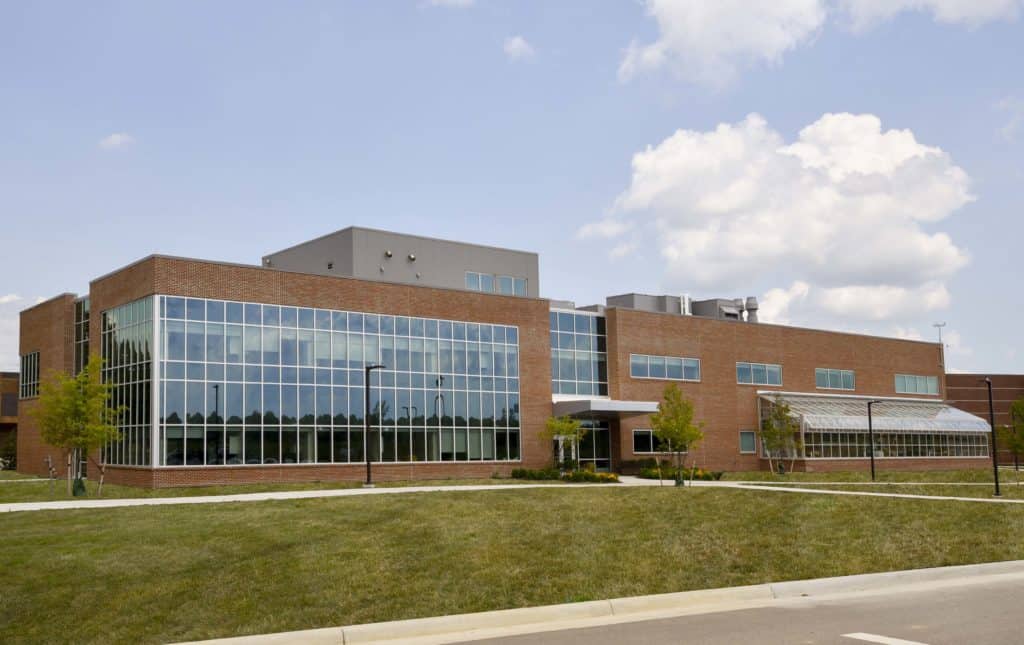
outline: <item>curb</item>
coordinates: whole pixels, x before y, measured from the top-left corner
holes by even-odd
[[[978,584],[996,579],[1024,578],[1024,560],[922,569],[692,591],[435,617],[221,639],[195,642],[210,645],[274,645],[297,643],[350,645],[364,643],[411,642],[453,642],[493,636],[540,632],[605,624],[622,623],[685,615],[748,609],[801,600],[825,600],[842,596],[901,590],[911,591],[916,587]]]

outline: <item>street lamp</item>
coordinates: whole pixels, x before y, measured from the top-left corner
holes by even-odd
[[[875,444],[873,430],[872,409],[872,405],[883,403],[881,400],[871,400],[867,402],[868,414],[869,448],[871,475],[871,480],[874,482],[876,478],[875,465]]]
[[[369,435],[370,395],[370,378],[372,370],[381,369],[386,369],[386,365],[376,364],[365,366],[364,399],[365,403],[364,408],[364,446],[366,466],[366,481],[363,487],[373,487],[371,472],[371,461]]]
[[[996,428],[994,418],[994,410],[991,378],[987,377],[982,380],[987,384],[991,436],[994,482],[994,496],[1001,496],[998,467]]]

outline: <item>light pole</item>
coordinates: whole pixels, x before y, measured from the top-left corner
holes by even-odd
[[[996,428],[994,418],[994,410],[991,378],[987,377],[982,380],[987,384],[988,395],[990,423],[994,480],[994,496],[1001,497],[998,467]]]
[[[370,378],[372,370],[381,369],[386,369],[386,365],[376,364],[365,366],[364,399],[364,446],[366,466],[366,481],[363,487],[373,487],[371,472],[371,460],[369,436],[370,394]]]
[[[874,482],[876,478],[875,463],[875,446],[873,430],[872,405],[883,403],[883,401],[877,400],[871,400],[867,402],[868,414],[869,448],[871,479]]]

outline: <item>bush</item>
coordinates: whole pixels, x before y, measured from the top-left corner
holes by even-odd
[[[530,469],[518,468],[511,471],[511,476],[513,479],[536,480],[558,480],[561,478],[560,473],[556,468],[547,468],[536,470]]]
[[[17,453],[16,432],[10,432],[7,436],[0,440],[0,469],[11,470],[15,470],[17,466]]]
[[[724,474],[719,471],[708,471],[698,468],[692,472],[692,479],[695,480],[705,481],[720,480]],[[637,477],[648,479],[659,479],[659,473],[657,467],[642,468]],[[675,467],[669,466],[663,466],[661,470],[661,479],[674,480],[677,476],[677,471]],[[691,469],[685,467],[678,470],[681,479],[687,480],[691,479]]]
[[[611,473],[596,472],[588,470],[578,470],[566,473],[562,477],[563,480],[568,482],[579,483],[583,482],[588,483],[619,483],[618,475]]]

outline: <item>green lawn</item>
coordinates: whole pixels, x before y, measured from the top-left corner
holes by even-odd
[[[1024,558],[1024,507],[839,496],[787,495],[728,489],[603,487],[434,493],[191,506],[18,513],[2,516],[0,631],[5,642],[162,642],[260,633],[792,579]]]
[[[32,475],[24,475],[12,470],[0,470],[0,480],[25,479],[29,479],[36,477]]]
[[[785,483],[822,481],[837,482],[870,482],[870,471],[866,465],[863,471],[850,471],[815,473],[792,472],[781,476],[768,471],[726,472],[721,479],[732,481],[759,481]],[[991,482],[993,476],[990,463],[987,468],[971,470],[890,471],[878,469],[876,479],[883,482]],[[1006,477],[1001,471],[1001,477]]]
[[[905,494],[936,496],[972,497],[992,498],[994,490],[993,484],[977,485],[953,485],[931,484],[916,485],[895,483],[886,483],[870,485],[844,485],[818,484],[808,483],[807,487],[816,489]],[[1024,499],[1024,482],[1019,486],[1014,479],[1001,478],[1001,497],[1005,499]]]
[[[150,489],[104,484],[102,498],[144,498],[219,495],[283,491],[343,489],[361,487],[361,482],[334,482],[268,483]],[[97,494],[98,485],[96,481],[85,481],[88,494],[85,498],[73,498],[67,495],[66,480],[56,480],[52,484],[47,480],[36,482],[26,482],[15,485],[0,485],[0,503],[37,502],[77,499],[100,499]],[[535,483],[562,483],[558,482],[535,482],[502,478],[498,479],[466,479],[399,481],[377,483],[378,487],[399,487],[433,485],[514,484]]]

